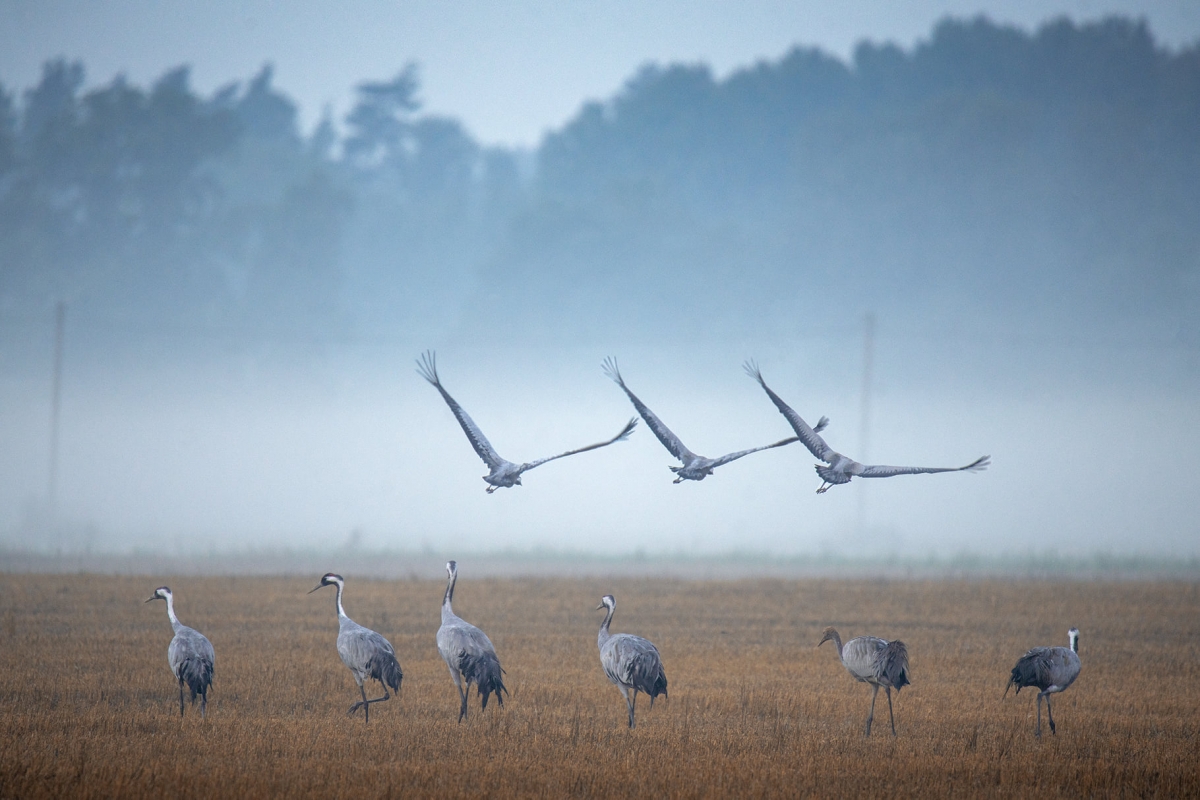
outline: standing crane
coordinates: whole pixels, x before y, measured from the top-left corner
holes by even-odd
[[[668,451],[682,462],[682,467],[670,466],[669,469],[677,475],[673,483],[678,484],[685,480],[699,481],[712,474],[714,469],[752,453],[782,446],[798,441],[798,437],[793,437],[767,445],[731,453],[714,459],[698,455],[689,450],[673,432],[635,395],[627,387],[619,371],[615,358],[605,358],[602,367],[606,375],[616,383],[626,394],[635,408],[651,430]],[[816,430],[821,430],[828,421],[823,417]]]
[[[866,725],[865,735],[870,735],[878,689],[882,686],[887,696],[892,733],[896,736],[890,689],[895,688],[898,694],[904,685],[909,685],[907,649],[903,642],[886,640],[871,636],[862,636],[851,639],[843,646],[839,633],[834,627],[826,627],[818,646],[831,639],[836,646],[839,659],[847,670],[857,681],[869,683],[873,688],[871,706]]]
[[[503,458],[498,454],[473,420],[443,387],[437,374],[435,353],[427,350],[418,362],[418,373],[438,390],[456,418],[476,452],[489,468],[489,474],[482,477],[489,485],[485,492],[491,494],[498,488],[509,488],[522,485],[521,477],[522,473],[550,461],[607,446],[627,438],[636,427],[636,418],[631,419],[618,434],[609,440],[575,449],[556,455],[520,464],[513,463]]]
[[[748,375],[759,383],[780,412],[789,422],[800,440],[815,457],[827,464],[816,464],[815,469],[823,481],[816,493],[824,493],[834,485],[849,483],[852,477],[872,478],[887,477],[904,474],[924,474],[955,471],[983,471],[990,463],[990,456],[984,456],[963,467],[949,468],[905,467],[878,465],[864,465],[830,448],[819,433],[827,419],[823,417],[815,428],[810,427],[803,419],[766,385],[758,366],[752,361],[747,361],[743,366]]]
[[[454,614],[452,607],[452,599],[457,576],[457,565],[454,560],[446,563],[448,582],[441,610],[442,623],[437,633],[438,651],[448,667],[461,699],[459,723],[466,717],[469,688],[471,683],[475,683],[481,698],[481,711],[486,709],[490,693],[494,692],[498,703],[503,706],[502,692],[507,692],[502,679],[503,670],[490,640],[480,629],[466,622]]]
[[[627,703],[629,729],[635,728],[635,707],[638,690],[650,695],[652,710],[656,696],[660,694],[667,698],[667,680],[658,650],[653,643],[643,638],[625,633],[610,635],[609,628],[615,609],[615,598],[611,595],[604,595],[595,610],[608,609],[600,628],[597,641],[602,669],[609,680],[619,688]]]
[[[175,632],[168,648],[168,665],[179,682],[181,718],[184,714],[184,686],[190,691],[190,702],[194,705],[197,694],[201,696],[201,715],[205,719],[207,694],[213,679],[215,655],[212,645],[206,637],[194,629],[179,623],[173,608],[173,595],[169,587],[163,586],[155,590],[155,594],[144,602],[149,603],[158,599],[165,600],[170,621]]]
[[[345,614],[342,603],[344,578],[338,574],[326,573],[310,594],[326,586],[336,586],[336,605],[339,627],[337,649],[342,661],[351,672],[360,690],[362,700],[354,703],[346,713],[353,715],[360,707],[364,709],[365,722],[369,722],[369,704],[390,700],[389,686],[399,694],[403,674],[392,646],[382,635],[356,623]],[[372,678],[380,682],[384,689],[383,697],[368,700],[365,694],[364,681]]]
[[[1037,696],[1037,723],[1034,736],[1041,736],[1041,702],[1044,697],[1051,731],[1055,734],[1055,724],[1051,713],[1050,694],[1064,691],[1075,681],[1081,670],[1081,662],[1078,655],[1079,630],[1073,627],[1068,631],[1069,647],[1036,647],[1029,650],[1016,662],[1006,686],[1004,696],[1010,687],[1015,686],[1017,695],[1023,687],[1035,687],[1040,690]]]

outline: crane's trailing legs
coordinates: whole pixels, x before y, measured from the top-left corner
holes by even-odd
[[[369,700],[366,698],[364,685],[360,683],[359,686],[362,697],[362,701],[354,703],[347,712],[348,715],[353,715],[360,707],[364,709],[365,717],[365,721],[369,723],[369,705],[372,703],[383,702],[390,699],[390,695],[385,684],[384,689],[386,693],[382,697]]]

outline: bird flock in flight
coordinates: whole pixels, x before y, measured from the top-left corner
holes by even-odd
[[[614,359],[606,358],[602,366],[604,373],[623,390],[639,415],[659,441],[683,465],[668,467],[676,476],[674,484],[687,480],[700,481],[712,474],[716,468],[756,452],[785,446],[800,441],[822,463],[815,466],[823,482],[816,493],[824,493],[833,485],[848,483],[853,477],[874,478],[900,475],[960,471],[983,471],[990,463],[990,456],[984,456],[963,467],[903,467],[862,464],[830,448],[819,434],[828,424],[829,418],[822,416],[815,427],[811,427],[766,384],[758,367],[753,361],[746,361],[744,368],[748,375],[757,381],[794,430],[795,435],[770,444],[730,453],[717,458],[710,458],[693,453],[627,386]],[[633,418],[612,439],[518,465],[499,456],[479,427],[443,386],[437,373],[435,352],[426,351],[417,362],[418,373],[439,391],[477,453],[491,471],[482,479],[489,484],[486,491],[490,494],[497,489],[522,485],[521,474],[549,461],[604,447],[626,439],[634,430],[637,420]]]
[[[832,449],[819,434],[829,423],[825,416],[813,427],[768,387],[757,364],[747,360],[743,369],[758,383],[795,432],[793,437],[709,459],[693,452],[628,388],[614,359],[603,361],[603,372],[622,389],[645,424],[682,466],[671,466],[676,482],[704,480],[715,469],[752,453],[800,442],[821,462],[815,468],[822,482],[817,492],[860,478],[985,469],[990,463],[988,455],[957,468],[900,467],[862,464]],[[460,696],[459,723],[467,717],[470,685],[475,684],[484,711],[492,694],[503,705],[505,671],[487,634],[455,615],[451,604],[458,574],[456,561],[446,563],[448,580],[441,608],[441,624],[435,641]],[[350,620],[343,608],[344,577],[328,572],[310,593],[333,585],[338,621],[337,651],[360,689],[361,699],[350,707],[348,715],[363,709],[365,722],[369,722],[370,705],[390,700],[392,690],[398,694],[404,676],[393,647],[382,635]],[[602,672],[620,691],[627,704],[629,729],[634,728],[637,693],[649,695],[652,709],[658,695],[667,696],[668,681],[657,646],[640,636],[609,632],[616,605],[613,595],[604,595],[596,609],[606,611],[597,639]],[[872,686],[872,699],[864,733],[870,734],[878,690],[885,689],[892,733],[896,734],[891,693],[910,684],[907,645],[872,636],[858,636],[843,644],[837,629],[828,626],[817,646],[832,640],[840,661],[855,680]],[[437,372],[435,354],[429,350],[417,361],[418,373],[438,390],[478,455],[489,468],[487,493],[522,485],[521,474],[546,462],[607,446],[626,439],[637,426],[634,417],[611,439],[529,462],[515,463],[500,456],[473,420],[443,386]],[[165,600],[174,635],[168,648],[168,664],[178,683],[182,717],[186,690],[193,704],[199,695],[203,719],[214,672],[214,650],[207,637],[177,620],[171,589],[163,585],[146,602]],[[1049,695],[1066,690],[1080,673],[1077,628],[1070,628],[1069,647],[1033,647],[1017,661],[1005,690],[1037,687],[1037,736],[1041,735],[1041,703],[1044,698],[1052,734],[1055,730]],[[364,684],[373,679],[383,686],[383,696],[368,700]]]

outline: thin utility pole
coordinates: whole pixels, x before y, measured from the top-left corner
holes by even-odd
[[[859,450],[858,459],[863,463],[869,463],[869,450],[870,418],[874,353],[875,319],[873,312],[867,312],[864,319],[864,335],[863,368],[861,391],[861,408]],[[861,536],[866,533],[866,503],[864,487],[860,482],[857,493],[858,501],[858,528]]]
[[[58,474],[58,460],[63,353],[66,307],[65,302],[60,300],[56,306],[56,316],[55,339],[53,360],[52,398],[48,487],[47,488],[47,511],[49,519],[52,523],[55,517]]]

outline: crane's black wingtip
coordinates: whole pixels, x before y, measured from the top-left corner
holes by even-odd
[[[436,368],[436,352],[431,349],[427,349],[416,362],[418,374],[432,384],[436,386],[440,385]]]

